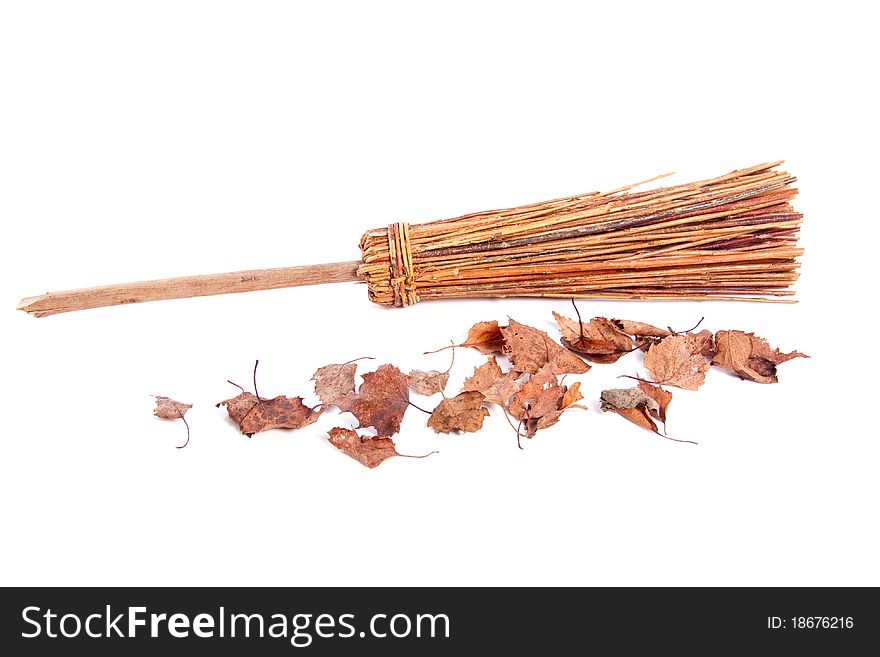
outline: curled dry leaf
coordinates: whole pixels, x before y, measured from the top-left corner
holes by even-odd
[[[465,380],[462,391],[476,391],[483,394],[485,402],[506,406],[510,398],[520,387],[517,374],[513,372],[503,372],[494,356],[489,356],[486,363],[475,368],[473,375]]]
[[[560,409],[564,409],[575,405],[576,402],[583,399],[583,394],[580,393],[580,382],[575,382],[569,387],[563,386],[565,389],[560,405]],[[583,410],[587,410],[585,406]]]
[[[361,437],[355,431],[345,428],[334,428],[329,431],[329,442],[335,447],[369,468],[374,468],[389,458],[399,455],[392,439],[383,437]]]
[[[272,429],[299,429],[315,422],[323,411],[313,409],[303,404],[302,398],[298,397],[289,398],[282,395],[270,399],[260,398],[250,392],[242,392],[237,396],[218,403],[217,407],[225,405],[230,418],[239,425],[241,432],[249,437],[256,433]]]
[[[584,410],[588,410],[586,406],[579,405],[576,402],[584,398],[580,391],[580,382],[575,382],[569,387],[562,385],[560,386],[564,391],[556,410],[540,417],[535,425],[535,430],[541,430],[552,426],[558,422],[562,415],[567,409],[574,408],[578,408]]]
[[[587,372],[590,368],[588,364],[556,343],[545,332],[510,319],[509,326],[500,328],[504,341],[504,353],[508,355],[514,370],[520,372],[537,373],[544,365],[551,364],[554,374],[570,373],[578,374]]]
[[[153,414],[162,419],[182,419],[185,414],[193,405],[187,404],[162,396],[155,396],[156,404]]]
[[[315,391],[323,405],[338,405],[340,400],[355,389],[355,376],[358,365],[354,362],[338,364],[330,364],[320,368],[315,372],[312,378],[315,384]]]
[[[769,384],[778,382],[776,365],[798,357],[809,357],[798,351],[784,353],[771,347],[766,340],[751,333],[735,330],[733,331],[720,331],[715,334],[715,353],[712,364],[734,372],[742,378],[761,383]]]
[[[459,345],[461,347],[472,347],[484,354],[501,353],[504,343],[499,325],[496,320],[478,322],[471,327],[464,342]]]
[[[602,391],[601,396],[601,410],[608,412],[614,412],[639,426],[665,438],[677,442],[684,442],[696,444],[694,441],[672,438],[659,431],[657,422],[663,422],[665,431],[666,411],[672,397],[672,393],[648,382],[640,381],[638,386],[626,389],[613,389]]]
[[[407,377],[396,367],[386,363],[373,372],[364,374],[362,383],[357,393],[350,393],[338,402],[340,410],[353,412],[361,427],[374,426],[379,436],[388,437],[398,432],[405,412],[409,404],[409,389]]]
[[[557,410],[559,402],[565,392],[558,382],[556,373],[551,363],[546,363],[538,371],[530,376],[528,380],[512,398],[508,407],[509,413],[519,420],[536,419]]]
[[[709,365],[707,355],[712,353],[714,341],[711,332],[705,330],[695,334],[692,333],[668,336],[651,345],[644,358],[644,364],[657,384],[670,385],[690,390],[696,390],[703,384]]]
[[[672,393],[645,381],[640,381],[638,386],[626,389],[613,389],[602,391],[601,396],[601,410],[614,412],[634,423],[657,434],[666,436],[659,431],[656,422],[659,421],[665,425],[667,408],[672,398]]]
[[[446,387],[449,376],[449,372],[441,372],[434,370],[430,371],[412,370],[407,377],[409,387],[418,394],[429,396],[442,392]]]
[[[589,360],[602,364],[614,363],[622,356],[633,351],[636,345],[630,336],[620,331],[612,321],[602,317],[596,317],[586,323],[573,320],[554,312],[554,316],[562,334],[561,342],[568,349],[583,356]]]
[[[182,448],[186,446],[190,439],[190,428],[188,423],[184,416],[188,410],[192,407],[192,405],[183,403],[164,396],[154,396],[156,401],[156,407],[154,410],[154,415],[162,419],[173,420],[179,419],[183,421],[187,431],[186,441],[177,448]]]
[[[579,391],[579,382],[570,387],[559,384],[552,364],[548,363],[530,378],[512,398],[507,408],[508,412],[521,423],[527,437],[532,438],[537,431],[554,425],[567,408],[578,407],[575,402],[583,398]]]
[[[484,418],[489,414],[488,410],[482,406],[484,395],[476,391],[466,391],[450,399],[444,399],[433,411],[428,421],[428,425],[438,433],[463,432],[475,432],[482,428]]]
[[[657,404],[656,419],[659,419],[664,425],[665,432],[666,417],[668,406],[672,399],[673,394],[659,386],[650,383],[646,381],[640,380],[638,386],[644,394]]]
[[[637,339],[644,338],[663,338],[672,334],[668,329],[662,329],[646,323],[635,321],[619,319],[612,319],[611,321],[618,330]]]
[[[606,412],[614,412],[643,428],[656,433],[660,433],[654,420],[659,418],[660,408],[658,402],[650,397],[640,388],[636,386],[628,389],[609,389],[601,392],[601,409]]]
[[[700,354],[710,360],[713,358],[716,352],[716,346],[714,336],[710,330],[703,330],[697,333],[686,333],[693,337],[695,343],[699,349]]]

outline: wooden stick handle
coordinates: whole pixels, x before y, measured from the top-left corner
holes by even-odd
[[[361,261],[345,262],[190,276],[94,287],[47,293],[39,296],[22,299],[17,308],[37,317],[85,309],[132,303],[213,295],[329,283],[358,281],[363,280],[356,274]]]

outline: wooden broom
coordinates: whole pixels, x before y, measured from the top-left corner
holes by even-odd
[[[797,195],[796,178],[776,168],[782,161],[762,164],[703,181],[636,192],[630,190],[659,177],[603,193],[594,192],[506,209],[480,212],[422,224],[396,223],[366,232],[361,240],[362,261],[356,261],[172,278],[54,292],[21,300],[18,308],[38,317],[83,309],[122,304],[317,284],[356,281],[366,282],[370,300],[385,306],[404,306],[431,299],[479,297],[526,297],[784,301],[797,277],[798,231],[803,217],[789,203]]]

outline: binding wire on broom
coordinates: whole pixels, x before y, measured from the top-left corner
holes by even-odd
[[[362,261],[357,274],[367,282],[371,301],[390,306],[403,306],[430,299],[480,297],[530,297],[705,300],[709,299],[786,300],[798,275],[798,232],[803,217],[789,203],[797,195],[794,176],[776,169],[780,161],[735,171],[709,180],[642,191],[632,191],[640,183],[603,193],[590,193],[501,210],[479,212],[422,224],[399,223],[366,232],[361,241]]]

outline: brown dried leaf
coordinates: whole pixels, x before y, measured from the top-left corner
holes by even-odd
[[[638,386],[627,389],[614,389],[602,391],[601,396],[601,410],[616,413],[633,423],[666,439],[678,442],[697,444],[693,441],[673,438],[659,431],[657,422],[663,422],[665,431],[666,410],[673,394],[648,382],[640,381]]]
[[[315,422],[324,410],[317,411],[303,404],[300,397],[289,398],[282,395],[271,399],[259,398],[248,392],[243,392],[235,397],[218,403],[217,407],[225,405],[230,418],[239,425],[241,432],[249,436],[256,433],[272,429],[298,429]]]
[[[670,385],[690,390],[696,390],[703,384],[706,372],[709,368],[709,362],[703,354],[710,351],[713,342],[711,332],[705,330],[695,334],[690,333],[669,336],[651,345],[645,356],[644,363],[657,384]]]
[[[612,389],[601,391],[601,409],[606,412],[610,411],[618,414],[641,427],[661,435],[654,420],[660,416],[660,406],[658,402],[647,394],[641,387],[636,386],[628,389]]]
[[[449,372],[441,372],[434,370],[430,371],[412,370],[408,376],[408,386],[417,393],[422,395],[429,396],[442,392],[446,387],[449,376]]]
[[[335,447],[369,468],[374,468],[389,458],[399,455],[392,439],[381,437],[373,438],[359,436],[355,431],[345,428],[334,428],[329,431],[329,442]]]
[[[475,432],[482,428],[484,418],[489,414],[488,410],[482,406],[484,395],[476,391],[466,391],[450,399],[444,399],[434,410],[429,419],[427,424],[439,433],[462,432]]]
[[[552,364],[547,363],[529,378],[511,400],[508,409],[513,416],[518,419],[537,418],[557,410],[565,390],[558,384],[557,376]]]
[[[504,341],[504,353],[508,355],[514,370],[520,372],[536,373],[546,364],[551,364],[554,374],[573,373],[577,374],[586,372],[591,368],[588,364],[562,347],[550,338],[548,334],[538,329],[522,324],[511,319],[508,326],[500,328]]]
[[[797,357],[810,357],[798,351],[784,353],[770,346],[766,340],[751,333],[736,330],[732,331],[720,331],[715,334],[716,353],[711,363],[733,372],[742,378],[761,383],[771,384],[777,382],[776,365]]]
[[[624,408],[617,409],[610,407],[603,407],[603,410],[610,410],[639,426],[655,433],[660,434],[655,423],[650,416],[649,412],[644,407]]]
[[[164,396],[154,396],[156,401],[156,407],[154,410],[154,415],[162,419],[171,420],[179,419],[183,421],[187,431],[186,440],[182,445],[176,446],[180,449],[188,445],[190,438],[190,429],[189,424],[184,417],[185,413],[193,406],[190,404],[185,404]]]
[[[694,336],[695,341],[699,348],[699,353],[711,361],[714,357],[716,353],[716,345],[714,336],[710,330],[704,330],[697,333],[688,333],[688,335]]]
[[[173,420],[176,419],[181,419],[192,406],[191,404],[185,404],[164,396],[155,396],[156,404],[154,411],[154,415],[160,418]]]
[[[496,403],[505,407],[511,396],[520,388],[517,374],[513,372],[503,372],[494,356],[489,356],[486,363],[475,368],[473,375],[464,381],[462,392],[475,391],[483,394],[487,403]]]
[[[576,407],[585,408],[578,406],[575,402],[583,398],[579,391],[579,381],[569,388],[559,384],[552,364],[548,363],[530,378],[512,398],[507,408],[508,412],[521,423],[527,437],[532,438],[538,430],[554,425],[566,409]]]
[[[574,382],[571,387],[561,386],[564,392],[560,400],[558,409],[539,418],[535,427],[536,431],[550,427],[557,423],[564,411],[570,408],[580,408],[588,411],[587,407],[575,403],[583,398],[583,395],[579,392],[580,382]]]
[[[553,314],[556,319],[562,334],[561,342],[568,349],[596,363],[607,364],[615,362],[624,355],[631,352],[635,346],[632,338],[619,330],[613,322],[603,317],[595,317],[590,322],[582,323],[565,317],[555,312]]]
[[[610,389],[601,391],[601,404],[604,410],[610,410],[628,408],[634,408],[640,405],[643,405],[659,414],[659,404],[645,393],[645,391],[638,386],[633,387],[624,389]],[[608,405],[608,409],[603,407]]]
[[[339,409],[353,413],[362,427],[373,426],[380,437],[388,437],[398,432],[405,412],[409,404],[408,379],[396,366],[386,364],[379,367],[376,371],[364,374],[362,383],[357,393],[350,393],[339,401]]]
[[[562,386],[566,388],[560,403],[560,409],[563,410],[574,405],[578,401],[583,400],[583,394],[580,393],[580,382],[575,382],[569,387]]]
[[[668,406],[672,399],[673,394],[659,386],[640,380],[638,386],[644,394],[657,404],[657,408],[654,412],[653,407],[649,409],[653,417],[660,420],[664,425],[664,429],[666,422],[666,414]]]
[[[472,347],[484,354],[501,353],[504,343],[499,325],[496,320],[478,322],[472,326],[468,333],[466,340],[458,346],[463,347]]]
[[[332,364],[319,368],[314,374],[312,379],[315,383],[315,391],[323,405],[338,405],[340,400],[355,389],[355,376],[358,365],[354,362],[339,364]]]
[[[611,321],[617,329],[626,334],[636,338],[653,337],[661,338],[671,335],[669,329],[662,329],[646,323],[636,321],[617,319],[612,319]]]

